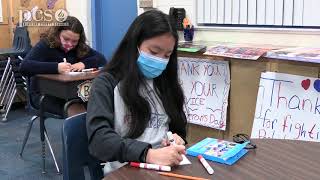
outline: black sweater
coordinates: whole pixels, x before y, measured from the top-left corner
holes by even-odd
[[[89,53],[85,56],[81,58],[77,58],[76,52],[77,51],[73,49],[66,53],[60,48],[50,48],[49,44],[44,40],[40,40],[30,51],[27,55],[22,62],[20,66],[20,72],[25,76],[32,76],[38,74],[58,74],[58,63],[63,62],[63,58],[66,58],[67,62],[72,64],[80,62],[84,63],[85,68],[97,68],[104,65],[107,62],[103,55],[94,50],[90,48]],[[38,88],[35,81],[31,77],[31,89],[32,93],[38,93]]]

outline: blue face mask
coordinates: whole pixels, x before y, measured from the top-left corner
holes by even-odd
[[[169,61],[169,59],[165,59],[148,54],[141,51],[139,51],[140,54],[137,61],[138,66],[140,70],[147,79],[152,79],[158,77],[165,69]]]

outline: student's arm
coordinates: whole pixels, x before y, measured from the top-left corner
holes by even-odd
[[[58,72],[58,62],[46,62],[46,58],[49,50],[51,49],[49,47],[44,40],[41,40],[33,47],[21,63],[20,68],[20,72],[24,75],[31,76],[37,74],[57,74]]]
[[[144,161],[143,157],[145,150],[151,147],[150,144],[132,139],[127,138],[123,138],[115,132],[114,127],[114,88],[117,83],[111,75],[106,73],[104,73],[97,77],[94,81],[91,87],[90,94],[87,111],[87,130],[89,142],[89,150],[91,154],[101,160],[106,161],[121,161],[119,162],[135,161],[139,162]]]
[[[81,62],[85,65],[85,69],[92,68],[97,68],[105,65],[106,61],[107,62],[104,56],[98,52],[94,50],[91,47],[90,50],[88,54],[79,61]]]

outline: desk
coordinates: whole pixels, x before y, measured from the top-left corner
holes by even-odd
[[[188,158],[192,163],[192,165],[179,166],[178,168],[173,169],[173,173],[195,176],[217,180],[224,180],[243,179],[247,180],[276,179],[309,179],[307,180],[319,179],[320,161],[319,155],[320,143],[314,142],[295,141],[285,140],[258,139],[253,141],[257,144],[257,150],[250,150],[247,155],[246,155],[232,166],[225,165],[208,161],[211,166],[216,172],[210,176],[195,157],[188,156]],[[157,180],[161,179],[165,180],[174,179],[169,177],[158,175],[156,171],[130,167],[127,165],[111,173],[104,178],[104,180],[113,180],[140,179]]]
[[[77,92],[78,90],[77,85],[87,80],[90,80],[95,78],[98,74],[98,72],[92,72],[88,73],[80,73],[75,75],[63,74],[43,74],[37,75],[37,79],[39,87],[40,93],[44,95],[49,95],[68,100],[76,98],[78,98]]]
[[[69,101],[73,99],[79,98],[78,93],[78,85],[84,81],[93,79],[100,73],[97,71],[95,72],[86,73],[72,74],[41,74],[36,76],[38,83],[40,94],[42,95],[40,99],[40,111],[39,115],[40,119],[40,133],[42,148],[42,157],[43,165],[42,169],[45,174],[45,136],[44,132],[45,128],[44,122],[45,120],[44,116],[43,103],[42,103],[45,96],[48,95],[60,98]],[[58,173],[59,169],[54,156],[53,156],[56,166]],[[68,101],[65,106],[65,110],[68,103]],[[51,147],[49,147],[51,151],[52,153]]]

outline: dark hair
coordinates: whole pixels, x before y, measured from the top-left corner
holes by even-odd
[[[72,16],[68,16],[66,20],[62,23],[66,23],[66,26],[54,26],[50,28],[46,34],[44,34],[42,38],[44,38],[47,42],[49,44],[50,48],[60,48],[61,44],[59,36],[62,30],[69,30],[80,35],[80,38],[76,47],[77,55],[78,58],[84,57],[89,51],[90,49],[88,45],[86,43],[86,38],[85,34],[84,29],[81,23],[77,18]]]
[[[169,117],[170,121],[169,127],[173,132],[178,134],[185,139],[186,135],[186,128],[187,122],[186,117],[183,111],[184,95],[178,79],[177,66],[177,54],[178,34],[173,22],[168,15],[156,10],[150,10],[137,17],[131,25],[114,54],[111,60],[104,70],[110,73],[121,82],[120,93],[131,114],[131,119],[129,131],[126,136],[132,138],[137,138],[143,133],[151,116],[151,110],[148,101],[139,94],[139,89],[140,85],[146,85],[144,79],[143,75],[140,71],[137,65],[138,52],[138,48],[142,43],[144,41],[154,37],[169,33],[175,38],[175,45],[166,68],[161,75],[154,79],[154,86],[158,95],[162,102],[164,108]]]

